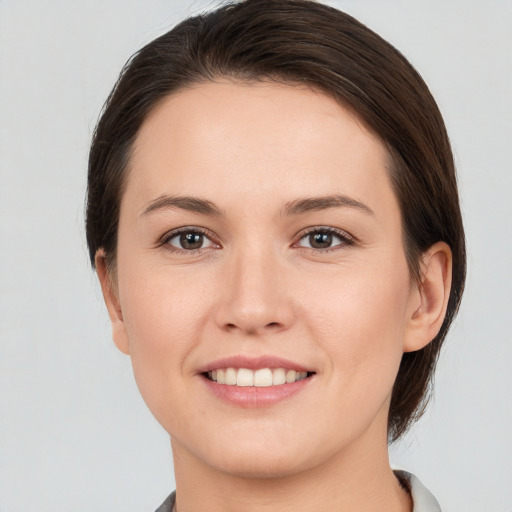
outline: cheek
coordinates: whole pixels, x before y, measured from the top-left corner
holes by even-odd
[[[119,282],[124,284],[120,291],[121,304],[135,379],[143,397],[149,407],[158,419],[170,403],[178,403],[186,398],[187,389],[180,393],[169,393],[169,390],[183,388],[180,383],[190,370],[185,364],[187,357],[200,342],[202,332],[209,303],[208,295],[198,282],[185,279],[178,275],[173,278],[169,270],[156,271],[152,268],[137,272],[131,268]]]
[[[340,271],[338,277],[326,279],[323,287],[321,280],[316,279],[305,297],[303,308],[303,314],[307,319],[318,343],[330,360],[329,364],[333,379],[344,389],[351,389],[355,398],[367,397],[373,387],[390,392],[397,373],[403,351],[403,343],[407,321],[407,315],[410,286],[407,265],[399,259],[396,265],[381,266],[367,267],[367,269]]]
[[[196,338],[205,312],[211,300],[211,287],[204,284],[212,281],[199,272],[184,268],[175,268],[161,264],[153,266],[141,261],[127,261],[125,269],[120,268],[120,272],[124,271],[124,275],[120,279],[120,296],[124,319],[133,351],[162,352],[182,351]]]

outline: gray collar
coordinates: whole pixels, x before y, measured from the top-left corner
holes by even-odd
[[[413,512],[442,512],[439,504],[433,495],[427,490],[416,476],[405,471],[395,470],[394,472],[397,477],[408,489],[411,494],[413,502]]]
[[[395,470],[396,477],[407,487],[411,494],[414,505],[413,508],[413,512],[441,512],[441,509],[437,501],[431,493],[427,490],[416,476],[405,471]],[[176,493],[174,491],[155,512],[171,512],[175,502]]]

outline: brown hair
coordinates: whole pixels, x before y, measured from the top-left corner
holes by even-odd
[[[418,278],[420,257],[434,242],[443,241],[450,246],[453,256],[452,285],[446,316],[438,334],[431,343],[421,350],[404,354],[393,390],[388,425],[389,441],[397,440],[425,409],[434,370],[442,343],[460,303],[465,277],[465,243],[452,152],[441,114],[424,81],[405,58],[391,45],[352,17],[331,7],[307,0],[246,0],[224,5],[214,11],[187,19],[143,48],[129,60],[108,99],[96,129],[90,151],[86,216],[86,233],[92,263],[99,248],[105,252],[109,269],[115,265],[119,211],[131,149],[142,123],[159,102],[169,95],[190,85],[223,77],[246,81],[269,80],[305,85],[320,89],[350,108],[377,134],[388,148],[392,163],[390,171],[393,186],[401,209],[406,257],[413,276]]]

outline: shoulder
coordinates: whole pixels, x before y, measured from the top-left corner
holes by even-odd
[[[175,500],[175,491],[173,491],[162,504],[155,512],[172,512],[174,506]]]
[[[395,470],[395,474],[400,481],[407,487],[411,494],[414,506],[413,507],[413,512],[442,512],[439,504],[435,498],[416,476],[405,471]]]

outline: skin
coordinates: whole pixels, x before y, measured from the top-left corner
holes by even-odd
[[[406,511],[412,507],[409,495],[400,487],[389,466],[386,428],[391,391],[403,352],[421,349],[437,334],[443,320],[450,287],[451,255],[446,244],[436,244],[423,256],[421,281],[411,278],[404,252],[399,207],[388,177],[389,158],[384,146],[353,114],[326,95],[310,89],[272,83],[242,83],[222,81],[194,86],[167,98],[148,116],[137,137],[121,204],[116,275],[108,274],[103,253],[98,251],[96,264],[113,327],[113,339],[120,350],[130,355],[137,384],[149,408],[172,438],[179,510],[191,512],[202,510],[221,511],[283,510]],[[299,393],[266,407],[241,407],[222,400],[210,393],[198,369],[217,359],[237,355],[283,357],[316,372]],[[218,214],[184,208],[160,200],[163,196],[200,198],[214,204]],[[305,198],[345,197],[343,204],[290,212],[290,205]],[[201,249],[183,249],[173,229],[205,230]],[[337,230],[328,247],[312,248],[309,229]]]

